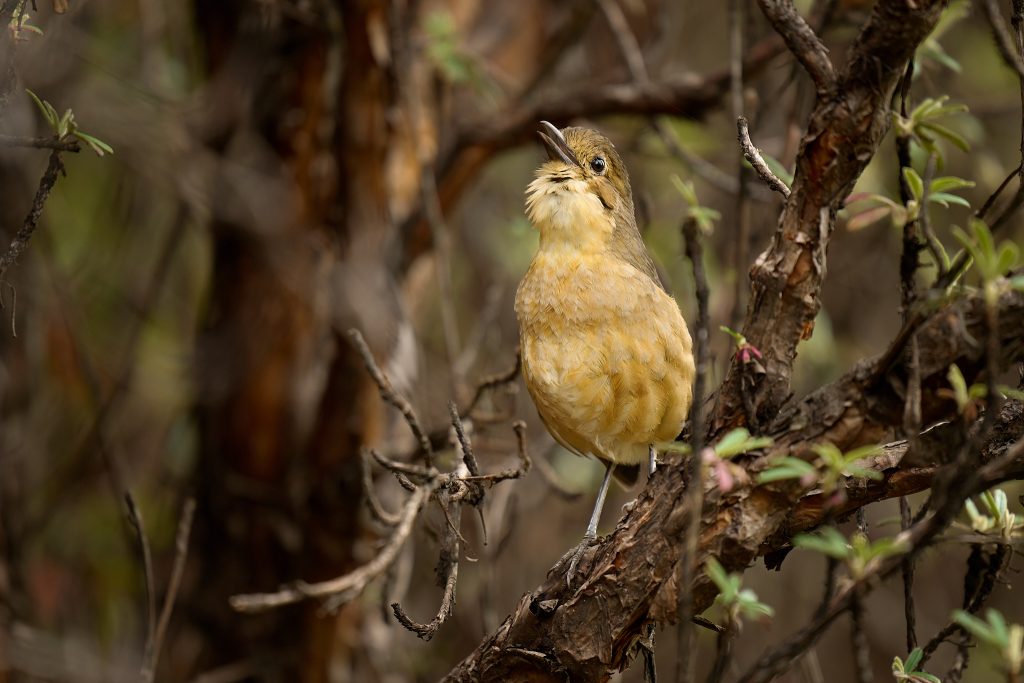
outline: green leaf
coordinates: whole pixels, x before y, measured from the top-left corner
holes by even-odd
[[[769,437],[751,437],[749,431],[744,428],[737,428],[726,434],[714,447],[715,452],[720,458],[727,459],[745,453],[770,446],[774,441]]]
[[[935,123],[922,123],[921,127],[947,140],[955,146],[965,152],[970,152],[970,146],[966,139],[951,129],[943,125]]]
[[[970,208],[970,203],[965,198],[945,192],[934,192],[936,193],[929,194],[928,201],[940,204],[948,209],[949,204],[955,204]]]
[[[919,201],[923,195],[924,191],[924,184],[920,175],[911,167],[903,167],[903,176],[909,187],[914,198]]]
[[[796,547],[821,553],[839,560],[846,560],[851,554],[852,549],[843,535],[833,527],[826,527],[815,534],[798,534],[793,540],[793,545]]]
[[[911,671],[915,671],[920,662],[923,657],[923,649],[919,647],[913,650],[908,656],[906,662],[906,668]]]
[[[56,130],[58,123],[55,110],[49,104],[49,103],[42,100],[31,90],[26,88],[26,92],[34,102],[52,129]]]
[[[97,156],[101,157],[105,154],[113,154],[114,150],[109,144],[93,136],[77,130],[73,134],[87,144]]]
[[[947,192],[952,190],[975,187],[976,183],[965,179],[954,176],[942,176],[933,179],[929,187],[931,191],[936,193]]]
[[[787,456],[780,459],[770,468],[760,473],[757,478],[757,483],[762,484],[791,479],[801,479],[805,477],[816,476],[818,471],[812,464],[798,458]]]

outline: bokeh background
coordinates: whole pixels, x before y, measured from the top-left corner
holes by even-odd
[[[331,616],[308,604],[252,617],[230,611],[229,595],[339,575],[372,557],[385,535],[364,510],[359,449],[369,444],[396,458],[414,450],[407,427],[381,401],[343,332],[357,326],[398,388],[408,395],[431,432],[445,433],[449,399],[465,407],[480,380],[513,365],[518,335],[511,300],[538,240],[523,213],[523,191],[543,156],[535,135],[537,114],[602,129],[614,141],[629,167],[644,235],[689,321],[695,308],[679,230],[685,204],[671,177],[692,181],[703,204],[722,214],[706,248],[713,331],[742,319],[749,263],[767,243],[781,205],[740,165],[734,115],[747,115],[756,144],[784,168],[792,163],[814,93],[808,79],[773,39],[754,3],[651,0],[364,0],[86,1],[21,3],[43,35],[4,31],[0,133],[28,136],[50,134],[25,89],[74,114],[81,129],[113,145],[114,155],[64,154],[67,174],[58,180],[30,246],[0,290],[0,681],[135,681],[146,641],[147,601],[136,536],[126,517],[125,492],[137,500],[154,558],[158,598],[166,590],[179,517],[188,496],[198,500],[186,571],[156,678],[162,681],[433,681],[471,651],[581,535],[603,469],[554,447],[518,382],[488,394],[469,420],[482,467],[494,471],[516,460],[512,420],[525,418],[535,467],[525,479],[495,487],[485,505],[488,545],[473,514],[463,517],[465,546],[454,615],[427,644],[390,619],[385,603],[398,598],[415,619],[430,620],[441,594],[432,581],[441,518],[435,506],[419,525],[391,575]],[[967,3],[953,3],[938,33],[919,51],[911,101],[946,95],[971,110],[948,121],[971,145],[968,153],[944,143],[944,174],[969,178],[978,185],[961,193],[976,207],[1020,161],[1021,90],[992,45],[987,26]],[[823,310],[798,359],[793,391],[800,396],[883,348],[899,326],[899,232],[885,220],[851,231],[842,216],[830,248]],[[753,567],[744,580],[777,612],[774,621],[748,624],[736,646],[734,672],[809,618],[823,591],[824,560],[796,551],[777,573]],[[949,544],[924,553],[916,581],[919,632],[929,637],[959,605],[965,549]],[[5,248],[24,220],[48,156],[46,150],[1,148],[0,237]],[[877,680],[888,680],[891,657],[904,654],[902,589],[896,580],[870,595],[866,625]],[[871,1],[796,2],[817,23],[837,65],[870,11]],[[820,667],[823,679],[796,668],[784,680],[853,681],[849,623],[840,620],[801,667]],[[642,53],[650,82],[667,88],[640,104],[608,12],[624,18]],[[898,198],[896,157],[891,134],[856,188]],[[932,209],[935,232],[952,247],[951,225],[965,225],[970,208]],[[868,510],[872,535],[891,534],[898,523],[895,501]],[[1003,584],[992,600],[1013,621],[1024,619],[1024,604]],[[731,339],[715,331],[712,387],[725,367]],[[989,655],[978,650],[968,680],[998,680]],[[374,470],[375,487],[393,508],[403,495],[388,475]],[[672,671],[674,635],[665,630],[657,656],[665,676]],[[731,49],[747,58],[742,83],[730,93]],[[601,529],[610,529],[631,492],[616,490]],[[713,658],[713,638],[701,633],[702,670]],[[1021,241],[1020,218],[1004,236]],[[932,670],[946,670],[945,647]],[[638,666],[619,680],[640,681]]]

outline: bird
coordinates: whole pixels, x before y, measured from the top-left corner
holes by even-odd
[[[680,432],[690,409],[695,371],[691,337],[677,301],[667,292],[637,226],[627,167],[609,139],[596,130],[579,127],[559,128],[544,120],[539,131],[548,156],[526,189],[526,215],[539,233],[539,246],[516,291],[515,308],[519,329],[523,381],[544,425],[559,444],[577,455],[595,457],[607,467],[582,542],[563,557],[558,566],[568,561],[567,580],[570,584],[584,551],[596,540],[599,521],[612,476],[627,487],[635,484],[645,460],[652,474],[656,465],[656,444],[673,440]]]

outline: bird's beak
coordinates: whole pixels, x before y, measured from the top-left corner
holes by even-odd
[[[556,161],[560,160],[570,166],[574,166],[581,167],[580,162],[566,141],[564,136],[560,130],[548,121],[541,121],[541,129],[538,131],[545,145],[550,160]]]

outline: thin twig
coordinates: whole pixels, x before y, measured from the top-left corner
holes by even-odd
[[[906,558],[901,565],[901,571],[904,593],[904,611],[906,630],[906,644],[908,653],[912,652],[917,646],[916,623],[916,613],[913,594],[914,562],[912,558]],[[909,528],[911,521],[911,513],[909,499],[905,496],[900,496],[899,501],[901,524],[901,530],[905,531]]]
[[[720,683],[725,675],[732,653],[732,646],[736,636],[736,626],[735,621],[731,616],[727,614],[724,628],[718,635],[716,642],[716,653],[713,665],[706,680],[707,683]]]
[[[462,385],[462,379],[458,374],[456,366],[460,348],[460,342],[451,269],[451,236],[450,231],[445,224],[433,169],[430,164],[424,164],[421,176],[421,198],[424,216],[431,230],[434,247],[439,291],[439,302],[446,355],[451,374],[452,388],[456,393]]]
[[[409,536],[420,511],[433,492],[432,486],[424,485],[414,489],[402,509],[400,522],[382,550],[371,560],[348,574],[327,581],[311,584],[299,581],[274,593],[234,595],[228,601],[237,612],[255,613],[313,598],[319,599],[330,598],[335,607],[357,594],[372,580],[383,574],[391,565]]]
[[[351,343],[361,357],[364,365],[378,387],[379,392],[383,400],[399,410],[418,442],[428,467],[433,468],[433,450],[428,436],[421,425],[413,407],[407,399],[396,391],[384,372],[378,365],[360,332],[355,328],[349,329],[347,333]]]
[[[486,378],[478,384],[472,399],[465,409],[460,412],[461,416],[469,416],[476,407],[486,392],[494,389],[514,382],[519,375],[521,370],[521,353],[517,350],[515,361],[513,366],[509,370]]]
[[[761,178],[772,190],[781,194],[784,198],[788,198],[790,194],[790,189],[783,181],[774,174],[763,159],[759,151],[753,144],[750,138],[748,120],[740,115],[737,119],[737,138],[745,159],[749,162]]]
[[[372,474],[369,466],[368,459],[373,456],[367,449],[360,454],[360,465],[364,495],[371,514],[378,522],[390,527],[396,526],[400,521],[400,516],[385,509],[375,492]]]
[[[129,523],[136,535],[144,576],[146,596],[147,632],[144,661],[148,662],[152,660],[155,652],[157,615],[155,591],[155,583],[151,552],[141,513],[130,491],[125,491],[124,497],[127,509]]]
[[[452,505],[453,501],[451,494],[445,487],[439,487],[435,496],[447,520],[447,525],[442,536],[440,555],[436,569],[438,581],[443,588],[443,594],[438,611],[430,622],[422,624],[411,619],[398,602],[392,602],[391,607],[396,618],[403,626],[425,641],[431,640],[438,630],[451,615],[454,607],[458,574],[461,535],[459,529],[462,507],[459,503]],[[454,473],[455,477],[463,477],[469,470],[465,461]]]
[[[1013,40],[1004,22],[998,6],[995,0],[979,0],[984,14],[992,30],[997,48],[1005,64],[1015,71],[1020,79],[1024,80],[1024,60],[1015,48]]]
[[[470,474],[475,476],[480,475],[480,469],[473,452],[471,444],[467,436],[456,405],[453,401],[449,401],[449,413],[452,425],[463,454],[463,460]]]
[[[77,153],[82,151],[78,141],[73,138],[69,139],[63,139],[55,137],[45,138],[34,138],[0,134],[0,147],[20,147],[42,149],[49,149],[64,152]]]
[[[750,187],[749,176],[743,162],[747,152],[741,148],[740,155],[736,165],[736,220],[737,228],[733,251],[733,267],[738,276],[734,278],[732,309],[728,324],[734,328],[739,328],[746,303],[746,296],[749,284],[747,278],[738,275],[749,271],[749,254],[751,226],[751,215],[749,203]],[[729,29],[730,100],[732,117],[738,121],[744,114],[743,78],[744,26],[746,15],[745,11],[747,0],[730,0],[728,17]]]
[[[692,592],[696,567],[697,546],[703,502],[703,459],[704,445],[703,420],[704,393],[709,357],[709,332],[708,305],[709,293],[703,261],[703,253],[696,222],[688,218],[682,226],[686,255],[691,264],[694,278],[698,312],[694,345],[696,368],[689,418],[691,448],[683,504],[687,514],[683,549],[680,559],[680,574],[678,596],[677,656],[675,678],[677,683],[686,683],[694,679],[693,632],[691,623],[693,599]]]
[[[57,179],[59,173],[64,171],[59,151],[55,150],[50,153],[47,167],[41,178],[29,212],[6,252],[0,259],[0,282],[2,282],[7,271],[18,258],[27,246],[37,226],[44,205]]]
[[[150,683],[154,678],[160,655],[182,580],[188,555],[188,544],[192,526],[196,504],[194,498],[188,498],[184,504],[175,539],[175,553],[171,573],[156,629],[152,649],[148,651],[142,671],[142,679],[144,683]]]

